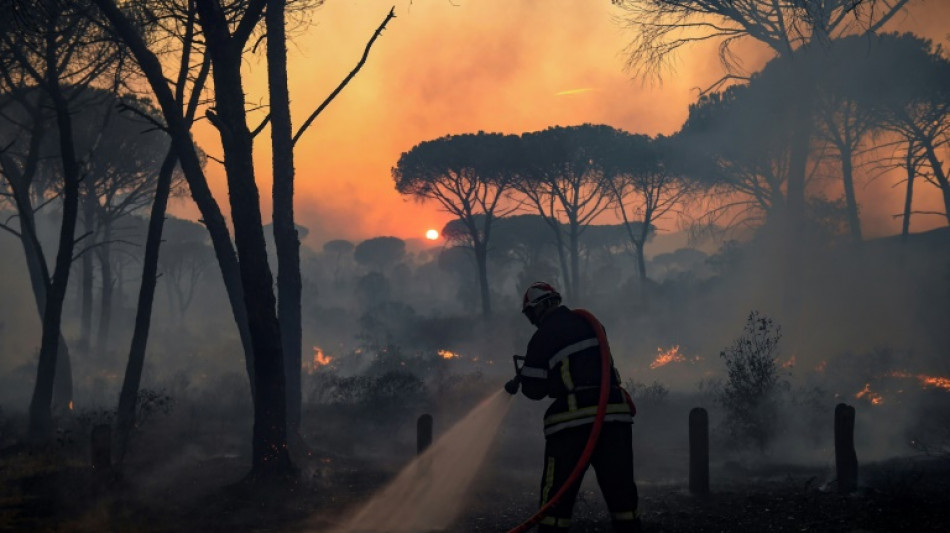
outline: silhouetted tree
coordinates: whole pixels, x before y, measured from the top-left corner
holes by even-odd
[[[796,88],[787,71],[777,69],[768,71],[779,76],[756,75],[748,85],[731,86],[724,90],[703,95],[689,110],[689,116],[681,129],[671,140],[680,159],[676,164],[677,168],[699,186],[723,193],[724,203],[708,211],[706,223],[729,227],[766,225],[773,226],[780,224],[787,205],[787,184],[791,153],[791,131],[781,125],[791,120],[792,106],[785,105],[788,98],[794,98]]]
[[[558,126],[522,135],[522,162],[519,168],[519,177],[514,186],[545,221],[555,236],[567,293],[570,298],[579,298],[582,293],[580,286],[580,236],[586,226],[607,208],[610,200],[603,187],[602,168],[605,163],[604,147],[616,131],[609,126],[585,124],[580,126],[564,127]],[[566,224],[566,237],[561,225],[562,216]]]
[[[667,214],[677,209],[690,193],[695,183],[684,179],[665,161],[676,157],[664,138],[651,139],[644,135],[633,135],[619,130],[611,145],[604,175],[604,187],[612,199],[616,210],[620,213],[624,228],[633,247],[637,261],[639,280],[644,284],[647,279],[644,247],[655,227],[655,222]]]
[[[445,211],[454,215],[465,230],[464,244],[473,250],[478,272],[481,295],[482,313],[487,316],[491,313],[490,293],[488,281],[488,257],[494,220],[511,212],[515,208],[502,201],[511,187],[520,148],[518,136],[479,132],[475,134],[454,135],[420,143],[402,155],[392,173],[400,194],[412,195],[421,200],[436,200]]]
[[[855,189],[854,160],[864,141],[876,125],[874,116],[869,107],[863,104],[860,92],[871,90],[860,82],[866,63],[868,42],[873,36],[836,38],[828,48],[827,53],[812,54],[806,58],[816,72],[815,77],[818,84],[816,99],[817,137],[832,147],[841,167],[841,177],[844,190],[850,234],[854,243],[860,243],[862,239],[858,202]]]
[[[17,237],[23,249],[35,304],[41,322],[43,318],[51,281],[47,260],[37,229],[37,213],[55,199],[56,185],[49,177],[51,164],[42,162],[50,158],[55,164],[55,129],[48,99],[43,91],[32,87],[22,88],[11,87],[0,101],[5,119],[0,128],[3,132],[0,142],[4,148],[0,156],[0,171],[4,177],[0,184],[0,202],[9,202],[17,216],[0,223],[0,227]],[[69,349],[65,338],[60,334],[57,350],[53,404],[60,409],[67,408],[72,398],[72,376]]]
[[[76,116],[77,150],[82,159],[85,177],[81,186],[81,210],[86,231],[94,232],[83,239],[84,250],[92,250],[83,254],[83,311],[91,310],[91,299],[85,286],[90,284],[91,272],[87,271],[86,259],[94,253],[98,261],[101,281],[101,290],[97,342],[98,350],[104,353],[108,340],[114,300],[122,301],[121,291],[115,295],[119,273],[112,270],[117,260],[113,247],[129,243],[122,221],[139,212],[152,203],[160,170],[169,150],[168,136],[160,131],[156,131],[151,121],[158,121],[159,113],[147,103],[128,96],[119,98],[108,92],[98,91],[87,96],[90,101],[83,112]],[[90,317],[82,316],[83,337],[87,336]]]
[[[337,239],[326,242],[323,246],[323,251],[326,253],[335,255],[334,279],[339,282],[339,275],[342,258],[353,253],[355,247],[352,242],[342,239]]]
[[[226,221],[208,185],[203,169],[204,158],[193,142],[190,131],[200,104],[203,100],[202,92],[211,70],[211,61],[200,35],[196,0],[137,1],[123,4],[121,10],[115,0],[91,0],[98,6],[114,37],[131,53],[149,86],[162,113],[164,121],[161,125],[169,134],[192,198],[199,210],[203,224],[207,227],[226,289],[231,309],[245,353],[245,362],[252,392],[255,388],[254,369],[254,351],[252,346],[237,257]],[[166,64],[178,66],[178,72],[166,74],[162,61],[166,58]]]
[[[740,78],[740,61],[734,53],[733,44],[750,39],[766,45],[777,57],[787,61],[797,88],[796,97],[785,105],[790,108],[789,120],[780,124],[789,131],[786,179],[786,205],[781,218],[785,232],[784,276],[786,285],[786,307],[791,316],[798,316],[801,279],[801,248],[806,209],[805,186],[808,173],[807,165],[814,133],[815,81],[809,68],[799,68],[804,62],[795,59],[800,52],[824,47],[832,39],[851,34],[873,34],[902,10],[909,0],[807,0],[788,2],[737,2],[733,0],[611,0],[626,11],[626,21],[635,32],[628,49],[630,56],[628,65],[642,74],[659,72],[671,55],[684,46],[703,41],[719,41],[719,56],[728,73],[720,82]]]
[[[875,90],[865,92],[864,96],[886,128],[899,134],[906,143],[905,168],[912,168],[918,156],[924,160],[931,171],[922,176],[941,190],[944,206],[944,216],[950,224],[950,179],[947,166],[939,159],[939,152],[950,144],[950,62],[942,48],[934,46],[932,42],[909,34],[886,34],[869,41],[863,81]],[[908,188],[913,187],[913,180],[908,180]],[[905,220],[911,215],[908,207]]]
[[[57,162],[61,172],[62,217],[55,265],[47,290],[42,325],[43,329],[36,383],[30,405],[30,435],[37,440],[46,441],[52,437],[52,397],[63,307],[75,245],[74,236],[78,214],[79,186],[82,169],[76,150],[73,123],[77,95],[84,87],[101,80],[105,72],[114,67],[115,50],[103,40],[89,3],[84,1],[66,3],[53,0],[10,0],[0,4],[5,27],[0,33],[0,54],[4,80],[8,85],[37,87],[44,93],[55,115],[58,144]]]
[[[405,255],[405,241],[396,237],[384,236],[371,238],[361,242],[355,247],[354,258],[358,263],[378,271],[390,268],[403,259]]]

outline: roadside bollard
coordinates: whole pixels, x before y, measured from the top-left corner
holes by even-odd
[[[840,402],[835,409],[834,426],[836,467],[838,486],[838,491],[842,493],[850,493],[857,489],[858,463],[854,443],[855,408]]]
[[[417,455],[421,455],[430,445],[432,443],[433,425],[433,417],[429,414],[422,414],[417,421]]]
[[[689,414],[689,489],[692,494],[699,495],[705,495],[709,493],[709,444],[708,415],[706,410],[702,408],[693,408]]]

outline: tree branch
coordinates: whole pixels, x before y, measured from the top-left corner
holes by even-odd
[[[293,137],[292,142],[295,145],[301,136],[315,119],[343,89],[362,67],[367,59],[371,48],[375,41],[379,37],[389,21],[396,16],[394,12],[395,7],[393,6],[388,14],[369,40],[359,61],[352,71],[349,73],[337,87],[318,107],[307,119]]]

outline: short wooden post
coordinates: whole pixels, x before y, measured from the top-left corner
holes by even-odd
[[[709,493],[709,440],[708,417],[707,411],[702,408],[693,408],[689,414],[689,489],[692,494],[705,495]]]
[[[838,489],[842,493],[850,493],[857,489],[858,463],[854,443],[855,408],[840,402],[835,409],[835,422],[834,426],[835,444],[835,453]]]
[[[105,472],[111,468],[111,427],[107,424],[101,424],[93,427],[91,435],[91,461],[93,469]]]
[[[432,442],[433,426],[433,417],[429,414],[422,414],[417,421],[417,454],[421,454],[429,447]]]

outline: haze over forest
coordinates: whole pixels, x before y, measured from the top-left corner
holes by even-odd
[[[682,10],[666,0],[514,2],[406,2],[391,8],[373,2],[304,0],[163,0],[159,2],[0,0],[0,450],[36,445],[59,459],[87,457],[92,428],[108,427],[113,464],[146,500],[209,465],[250,482],[296,479],[331,484],[334,460],[353,471],[390,474],[412,456],[415,416],[428,411],[447,426],[512,377],[511,355],[522,354],[534,329],[520,313],[522,293],[532,281],[549,281],[563,294],[565,305],[592,310],[607,328],[616,367],[641,408],[635,428],[639,480],[678,484],[687,409],[699,405],[709,409],[717,464],[826,464],[833,453],[829,422],[835,403],[856,404],[861,460],[882,461],[923,452],[947,455],[950,434],[950,163],[950,3],[919,0],[816,1],[730,15]],[[536,466],[526,447],[541,447],[539,406],[519,399],[484,472],[534,487]]]

